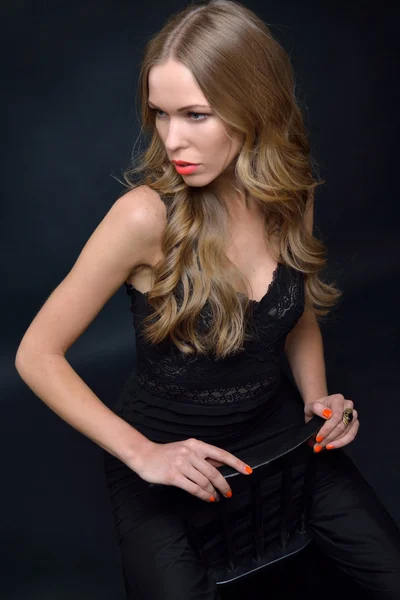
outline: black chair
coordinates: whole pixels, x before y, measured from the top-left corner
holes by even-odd
[[[311,541],[307,528],[307,519],[312,505],[313,485],[318,456],[307,442],[313,438],[324,422],[323,418],[315,417],[289,439],[260,445],[238,456],[253,468],[253,473],[246,477],[228,466],[219,467],[220,472],[228,480],[234,496],[228,499],[220,495],[220,502],[203,504],[200,511],[196,514],[196,502],[182,503],[182,515],[185,521],[190,542],[218,585],[225,586],[259,573],[274,565],[280,565],[285,559],[302,551]],[[275,501],[277,487],[279,492],[279,502]],[[275,500],[270,505],[269,492]]]

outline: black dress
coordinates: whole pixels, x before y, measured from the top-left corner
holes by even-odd
[[[165,443],[195,438],[224,449],[239,457],[247,449],[270,440],[272,445],[299,436],[304,428],[304,404],[297,388],[282,370],[285,339],[304,312],[304,279],[300,272],[279,263],[268,290],[260,302],[252,302],[255,332],[253,339],[245,342],[245,350],[222,360],[205,357],[186,357],[168,340],[157,346],[147,343],[141,335],[141,322],[150,309],[146,295],[127,285],[136,333],[136,367],[126,383],[114,411],[153,442]],[[209,505],[177,487],[167,486],[161,495],[159,488],[150,485],[115,457],[104,451],[105,471],[129,597],[136,600],[214,600],[218,598],[217,587],[190,546],[178,508],[183,496],[204,506]],[[400,599],[400,534],[396,525],[352,462],[342,450],[323,451],[319,456],[316,487],[309,527],[312,536],[323,552],[375,598]],[[274,505],[274,490],[268,489],[269,504]],[[207,310],[202,323],[207,323]]]

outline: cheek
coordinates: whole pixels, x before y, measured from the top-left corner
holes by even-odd
[[[215,128],[215,126],[212,130],[205,132],[202,145],[203,152],[205,159],[209,160],[216,165],[221,165],[225,162],[228,155],[232,154],[234,147],[224,131],[219,128],[221,127]]]

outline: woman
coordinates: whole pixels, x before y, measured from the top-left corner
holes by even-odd
[[[312,448],[320,456],[309,531],[322,551],[375,598],[400,598],[400,537],[397,527],[342,449],[356,437],[360,421],[352,401],[339,394],[328,395],[319,321],[339,299],[340,291],[318,278],[326,262],[324,245],[313,236],[313,192],[316,187],[302,117],[293,93],[293,77],[288,56],[271,35],[266,25],[240,3],[217,0],[189,7],[173,17],[147,45],[139,80],[144,125],[152,137],[141,164],[125,173],[129,190],[118,199],[90,238],[70,272],[51,295],[26,332],[18,350],[16,365],[21,376],[53,411],[105,450],[105,468],[129,597],[140,599],[216,599],[218,590],[189,543],[176,502],[181,497],[206,503],[218,501],[220,493],[231,497],[230,487],[217,468],[225,464],[250,477],[252,468],[240,459],[245,449],[260,443],[294,437],[315,414],[325,419]],[[124,282],[130,297],[136,332],[137,367],[127,382],[114,411],[108,409],[69,366],[64,354]],[[286,354],[296,385],[282,374],[281,359]],[[164,484],[163,492],[152,484]],[[132,177],[140,172],[139,184]]]

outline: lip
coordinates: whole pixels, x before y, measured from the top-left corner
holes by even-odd
[[[170,161],[175,165],[182,166],[191,166],[193,165],[198,166],[198,164],[197,163],[193,163],[181,160],[174,160]]]
[[[196,171],[200,165],[193,164],[189,164],[184,166],[178,164],[174,164],[175,168],[178,173],[182,175],[189,175]]]

